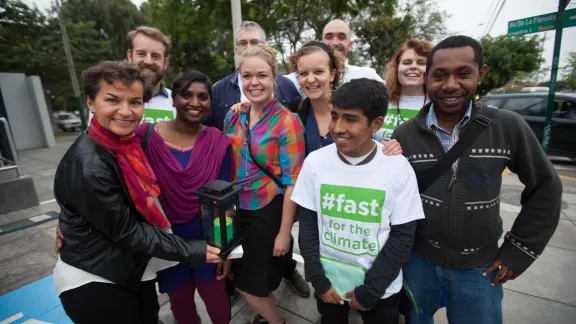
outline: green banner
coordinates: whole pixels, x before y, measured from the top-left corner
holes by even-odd
[[[353,187],[322,184],[320,189],[322,198],[321,209],[322,214],[328,216],[360,222],[371,223],[380,223],[382,211],[386,195],[386,191],[372,189]]]
[[[145,122],[155,123],[174,119],[174,113],[172,110],[158,109],[150,108],[146,107],[144,111],[144,115],[142,120],[143,124]]]

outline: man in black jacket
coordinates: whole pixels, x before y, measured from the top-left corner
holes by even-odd
[[[516,277],[526,270],[542,252],[557,226],[560,212],[562,188],[559,178],[528,125],[518,114],[500,109],[490,118],[491,122],[451,167],[426,189],[420,188],[426,218],[418,222],[415,243],[409,263],[404,268],[405,277],[423,314],[418,314],[413,308],[407,315],[407,323],[431,323],[438,306],[440,289],[444,289],[449,323],[502,323],[502,284]],[[393,135],[400,143],[419,179],[462,137],[466,135],[480,114],[489,114],[489,108],[473,100],[479,85],[487,73],[487,66],[483,64],[483,51],[477,40],[464,36],[454,36],[441,41],[429,54],[426,71],[427,93],[432,103],[425,106],[413,120],[398,127]],[[521,197],[522,208],[510,232],[505,234],[503,244],[499,247],[498,242],[503,232],[499,209],[502,173],[507,168],[517,174],[525,187]]]

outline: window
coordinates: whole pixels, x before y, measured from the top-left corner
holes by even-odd
[[[543,97],[513,97],[508,99],[501,109],[505,109],[513,111],[521,115],[530,116],[536,116],[545,117],[545,106],[543,103]]]
[[[555,104],[558,108],[553,112],[553,117],[557,118],[561,118],[573,120],[576,120],[576,99],[575,101],[569,100],[556,100]]]
[[[503,104],[504,99],[500,98],[491,98],[489,99],[482,99],[481,102],[485,103],[488,107],[492,108],[496,108],[498,109],[502,107],[502,102]]]

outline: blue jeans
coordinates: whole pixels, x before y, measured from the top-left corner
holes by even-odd
[[[456,269],[446,268],[432,263],[423,256],[412,251],[409,263],[404,266],[403,273],[407,283],[423,313],[417,313],[413,307],[406,316],[406,324],[430,324],[434,322],[433,317],[439,307],[439,298],[440,290],[443,289],[446,304],[448,321],[452,324],[502,324],[502,309],[503,289],[501,283],[493,288],[490,284],[495,275],[496,271],[483,278],[482,273],[490,264],[484,265],[475,269]]]

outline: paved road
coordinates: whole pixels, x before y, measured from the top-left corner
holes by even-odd
[[[554,164],[564,186],[562,213],[560,223],[548,247],[532,267],[516,280],[508,282],[505,286],[504,311],[504,323],[573,323],[576,316],[576,282],[573,277],[576,272],[576,164]],[[50,274],[57,258],[53,251],[56,221],[50,221],[40,225],[0,236],[0,296],[8,293],[42,278]],[[33,150],[19,152],[24,173],[33,176],[41,205],[30,209],[4,215],[0,215],[0,226],[27,218],[59,211],[57,204],[53,201],[52,186],[54,174],[58,163],[74,137],[59,137],[56,146],[50,149]],[[303,299],[292,293],[283,283],[275,293],[282,311],[290,323],[313,323],[319,318],[313,298]],[[519,199],[523,186],[514,174],[505,174],[503,178],[501,198],[501,213],[505,230],[509,230],[520,208]],[[254,314],[242,299],[233,308],[233,323],[246,323]],[[161,318],[166,324],[174,323],[168,304],[164,304],[161,310]],[[210,323],[202,303],[198,299],[198,308],[204,323]],[[440,310],[436,316],[436,323],[447,323],[444,310]],[[351,314],[352,323],[359,323],[357,314]],[[293,232],[297,236],[297,226]]]

